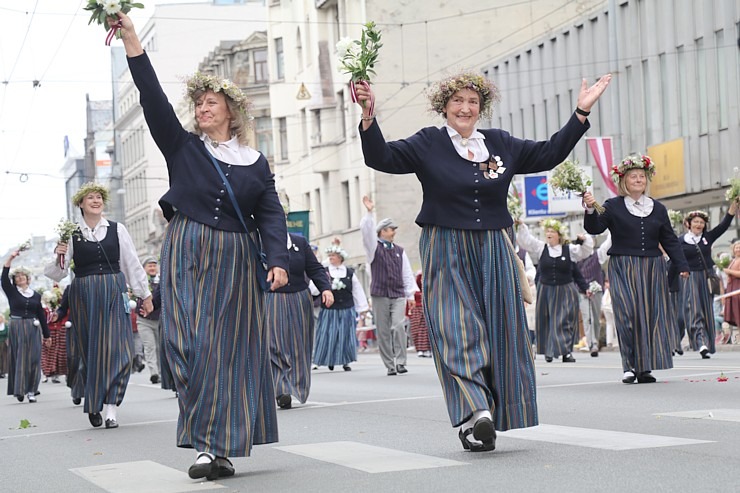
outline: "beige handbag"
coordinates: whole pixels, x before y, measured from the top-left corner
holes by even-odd
[[[526,275],[524,264],[517,254],[507,232],[503,231],[505,239],[511,250],[515,260],[520,286],[523,301],[530,304],[534,303],[534,296],[530,287],[528,279]]]

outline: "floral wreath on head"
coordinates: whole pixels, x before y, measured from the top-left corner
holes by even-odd
[[[102,197],[103,201],[107,204],[109,200],[109,192],[108,188],[100,184],[93,182],[88,182],[83,184],[80,189],[76,192],[72,198],[72,204],[79,207],[86,196],[91,193],[99,193]]]
[[[480,114],[487,117],[491,115],[493,103],[499,101],[500,97],[500,93],[495,84],[483,76],[472,72],[463,72],[447,78],[437,83],[427,91],[427,96],[431,104],[431,111],[440,114],[444,114],[446,105],[452,95],[461,90],[466,89],[470,89],[477,92],[480,97]]]
[[[333,245],[326,248],[325,251],[326,254],[336,254],[340,256],[341,256],[343,261],[347,259],[349,255],[346,251],[339,246],[337,245]]]
[[[707,212],[702,210],[695,210],[687,213],[684,218],[684,222],[690,223],[693,218],[698,217],[704,220],[705,224],[709,223],[709,216]]]
[[[30,283],[31,278],[32,274],[30,270],[27,268],[23,266],[19,266],[11,271],[10,274],[10,279],[13,280],[13,284],[15,281],[15,277],[18,275],[25,275],[29,283]]]
[[[611,169],[611,176],[612,180],[615,184],[619,184],[619,180],[631,169],[641,169],[645,171],[647,179],[651,180],[656,173],[656,169],[655,165],[649,156],[645,155],[630,155],[622,160],[619,165],[613,165]]]
[[[567,234],[567,226],[561,222],[555,219],[548,219],[541,220],[540,227],[544,230],[549,229],[553,229],[559,234],[560,238],[564,241]]]
[[[215,75],[206,74],[199,71],[185,79],[186,89],[186,97],[195,104],[196,93],[210,90],[215,93],[222,92],[236,104],[239,110],[248,118],[250,117],[249,110],[251,102],[246,95],[238,86],[228,79],[221,78]]]

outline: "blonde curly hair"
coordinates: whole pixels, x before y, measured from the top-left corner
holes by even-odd
[[[491,115],[493,103],[500,100],[500,93],[495,84],[483,76],[472,72],[463,72],[442,80],[426,91],[427,96],[431,104],[430,111],[442,115],[446,118],[446,106],[451,97],[460,90],[466,89],[470,89],[478,93],[480,97],[480,114],[487,117]]]

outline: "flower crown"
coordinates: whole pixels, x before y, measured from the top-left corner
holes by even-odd
[[[480,97],[480,114],[484,116],[490,116],[492,109],[492,103],[497,102],[500,98],[500,94],[498,89],[492,82],[481,75],[470,72],[465,72],[449,77],[439,82],[427,91],[427,96],[431,104],[431,111],[440,114],[444,114],[446,105],[452,95],[461,90],[466,89],[470,89],[477,92]]]
[[[648,180],[652,179],[656,172],[656,168],[650,157],[646,155],[630,155],[622,160],[619,165],[613,165],[611,169],[611,176],[612,180],[615,184],[619,184],[619,180],[625,175],[628,170],[635,169],[641,169],[645,171]]]
[[[331,245],[325,249],[325,253],[328,254],[337,254],[342,257],[343,260],[346,260],[348,257],[348,253],[338,245]]]
[[[199,71],[185,80],[186,86],[186,95],[191,102],[195,102],[197,93],[210,90],[215,93],[222,92],[236,104],[238,108],[245,116],[249,116],[249,107],[251,103],[244,92],[238,86],[228,79],[224,79],[215,75],[206,74]]]
[[[83,200],[88,194],[93,193],[100,193],[105,204],[107,204],[109,200],[109,192],[108,188],[103,185],[93,182],[88,182],[83,184],[79,190],[73,195],[72,200],[73,205],[80,206]]]
[[[548,218],[541,221],[540,225],[543,230],[552,229],[556,231],[563,240],[567,234],[567,226],[561,222],[557,220]]]
[[[698,217],[704,220],[705,224],[709,222],[709,216],[707,212],[702,210],[695,210],[687,213],[684,218],[684,222],[690,223],[693,218]]]

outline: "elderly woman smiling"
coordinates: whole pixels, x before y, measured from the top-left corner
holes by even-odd
[[[588,128],[587,115],[609,83],[611,75],[604,76],[591,87],[582,81],[575,111],[563,128],[546,141],[535,142],[516,138],[500,129],[477,129],[480,115],[489,115],[499,94],[493,83],[479,74],[462,73],[438,82],[429,94],[432,111],[444,117],[446,123],[440,128],[427,126],[407,139],[386,143],[374,115],[370,113],[374,96],[370,85],[357,86],[358,100],[362,107],[361,136],[365,162],[371,168],[393,174],[415,173],[423,188],[424,199],[416,221],[422,228],[420,243],[423,273],[423,302],[429,326],[432,349],[452,425],[460,428],[458,436],[465,450],[486,451],[495,449],[495,431],[538,425],[534,368],[524,306],[516,273],[515,254],[506,237],[513,221],[507,209],[508,188],[514,175],[552,169],[565,159]]]

